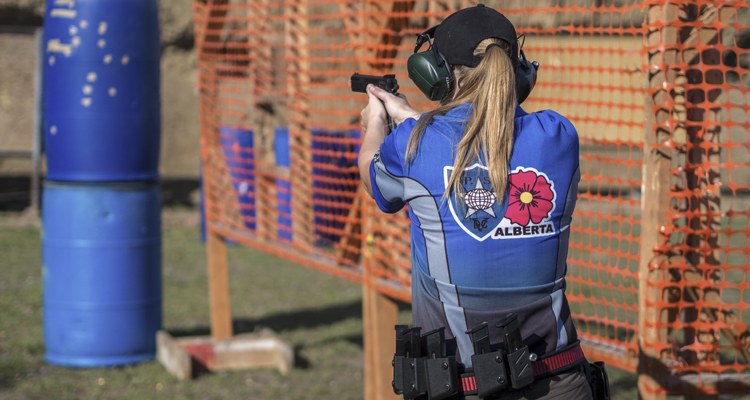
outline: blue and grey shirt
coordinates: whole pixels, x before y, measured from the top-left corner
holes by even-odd
[[[413,162],[405,165],[406,144],[417,121],[409,119],[400,124],[385,140],[370,166],[371,181],[374,197],[381,210],[393,214],[409,204],[411,226],[413,325],[422,327],[422,333],[444,326],[450,347],[465,366],[470,367],[473,348],[466,330],[483,322],[489,322],[492,343],[502,347],[502,339],[495,325],[510,312],[518,314],[523,339],[530,351],[540,356],[562,348],[577,339],[565,293],[566,260],[571,218],[575,206],[579,179],[578,138],[576,130],[566,118],[552,111],[526,113],[518,106],[515,117],[514,145],[509,167],[509,184],[506,196],[499,202],[491,186],[487,169],[481,160],[465,169],[460,176],[465,192],[442,201],[453,167],[456,148],[472,110],[471,104],[463,104],[441,116],[434,117],[425,130]]]

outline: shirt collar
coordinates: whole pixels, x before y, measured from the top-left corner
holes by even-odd
[[[520,104],[517,104],[515,113],[515,117],[518,117],[523,116],[528,114],[526,111],[521,108]]]

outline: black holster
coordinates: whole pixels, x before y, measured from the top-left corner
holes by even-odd
[[[392,364],[394,368],[394,378],[392,382],[394,393],[403,395],[404,399],[431,400],[444,400],[458,393],[459,386],[458,381],[457,363],[454,356],[447,356],[443,327],[420,336],[420,328],[416,327],[410,329],[404,325],[396,325],[396,350]]]
[[[511,313],[496,325],[504,338],[507,351],[500,350],[492,351],[490,342],[488,324],[484,322],[466,331],[470,338],[474,347],[474,355],[471,356],[478,397],[484,399],[500,393],[509,387],[516,390],[520,389],[532,383],[534,379],[528,347],[523,344],[520,332],[520,327],[516,314]]]
[[[587,378],[592,392],[593,400],[610,400],[610,390],[608,376],[604,362],[599,361],[592,363],[584,362],[584,366]]]
[[[448,356],[446,350],[445,331],[442,327],[422,335],[419,327],[410,328],[405,325],[396,325],[396,347],[392,363],[394,374],[392,384],[394,393],[402,395],[407,400],[444,400],[456,395],[460,389],[458,365],[454,356]],[[522,340],[517,316],[513,312],[496,325],[504,337],[507,350],[491,350],[488,324],[485,322],[467,331],[474,346],[474,353],[471,357],[473,364],[473,374],[477,395],[481,398],[489,398],[507,389],[518,390],[532,383],[534,379],[529,350]]]

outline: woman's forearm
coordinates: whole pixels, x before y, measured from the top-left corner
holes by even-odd
[[[365,132],[358,158],[358,165],[361,179],[366,191],[370,197],[373,197],[370,178],[370,164],[372,161],[374,156],[378,151],[385,138],[387,131],[386,125],[379,121],[372,121],[365,131]]]
[[[370,175],[370,165],[375,155],[384,141],[388,131],[386,117],[389,113],[394,121],[399,124],[408,118],[419,118],[419,114],[409,105],[405,97],[395,96],[372,85],[368,85],[368,105],[362,112],[363,139],[358,160],[358,165],[362,182],[369,196],[373,197]]]

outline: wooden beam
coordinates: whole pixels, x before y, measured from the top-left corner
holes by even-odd
[[[274,139],[274,132],[276,104],[273,94],[273,73],[271,44],[269,40],[271,35],[268,14],[271,5],[269,0],[258,0],[248,4],[248,15],[249,19],[248,28],[248,53],[252,60],[251,67],[249,71],[252,87],[253,99],[252,120],[254,125],[256,166],[256,180],[257,190],[269,194],[268,198],[274,199],[270,204],[261,204],[264,199],[256,194],[256,205],[260,210],[260,206],[267,207],[262,214],[258,213],[258,221],[257,228],[260,235],[275,237],[276,233],[275,228],[276,219],[275,210],[275,178],[258,172],[258,165],[275,166]]]
[[[339,3],[340,12],[350,16],[343,19],[351,43],[355,44],[354,51],[357,57],[360,71],[364,71],[371,68],[381,72],[389,72],[393,67],[393,62],[383,61],[387,59],[394,59],[398,53],[397,47],[402,43],[403,36],[400,32],[409,26],[409,18],[407,14],[413,10],[416,1],[374,2],[359,1],[361,2]],[[371,41],[366,39],[373,36],[377,40]],[[373,35],[366,29],[380,33]],[[392,15],[395,13],[404,13],[404,15]]]
[[[395,326],[398,322],[398,307],[395,301],[376,290],[368,284],[363,284],[363,320],[364,330],[363,334],[365,359],[364,370],[365,400],[395,400],[401,398],[393,392],[391,383],[393,379],[393,369],[391,363],[395,349]]]
[[[363,216],[362,214],[364,191],[361,184],[357,189],[343,229],[343,234],[339,240],[336,259],[338,266],[350,266],[359,264],[361,257],[363,239],[362,225],[361,221]]]
[[[661,390],[664,379],[662,375],[661,354],[655,346],[659,341],[658,332],[655,325],[659,323],[659,310],[656,304],[660,299],[661,294],[659,288],[650,285],[662,280],[662,270],[652,268],[660,259],[655,257],[654,249],[663,243],[663,238],[660,233],[660,228],[669,223],[667,219],[671,163],[670,154],[664,153],[665,147],[656,147],[669,139],[669,133],[656,128],[659,123],[664,122],[656,117],[654,98],[663,95],[658,92],[653,96],[647,93],[644,104],[644,136],[642,170],[641,225],[638,299],[639,303],[638,324],[638,343],[639,347],[638,384],[639,398],[646,400],[665,400],[667,396],[653,393]],[[664,82],[664,74],[659,71],[648,71],[647,76],[647,88],[658,88]],[[661,33],[657,30],[647,32],[646,42],[652,45],[658,43]],[[662,54],[658,51],[648,55],[648,65],[660,62]],[[651,22],[655,22],[660,6],[652,6],[649,15]],[[669,118],[669,112],[659,114],[659,118]]]
[[[229,281],[227,255],[227,251],[225,238],[214,232],[209,225],[207,237],[208,276],[209,296],[209,300],[211,319],[211,334],[214,339],[224,339],[231,338],[233,333],[230,302]]]
[[[295,0],[287,3],[285,14],[295,17],[286,19],[286,48],[288,59],[287,76],[291,77],[287,82],[287,90],[288,102],[292,107],[289,129],[290,157],[290,171],[292,183],[291,196],[293,244],[301,251],[314,251],[314,218],[312,202],[312,144],[311,121],[309,97],[311,92],[310,57],[308,31],[309,26],[308,15],[308,0]]]
[[[196,15],[201,17],[203,23],[198,26],[196,30],[196,41],[197,57],[200,58],[203,53],[216,53],[220,52],[219,47],[214,46],[210,51],[206,52],[204,45],[207,43],[220,43],[220,33],[216,33],[223,28],[224,22],[220,20],[227,14],[226,6],[229,0],[196,0]]]
[[[363,0],[356,2],[339,2],[339,9],[342,14],[347,15],[343,19],[344,25],[349,37],[350,42],[353,46],[353,50],[357,58],[359,71],[364,71],[364,60],[369,59],[370,52],[362,45],[362,37],[361,33],[364,29],[364,17],[362,13],[365,7]]]
[[[414,7],[415,1],[400,1],[386,4],[391,4],[390,13],[404,13],[403,16],[390,15],[381,22],[384,28],[390,30],[390,32],[385,32],[380,35],[379,45],[375,53],[376,60],[372,66],[376,69],[388,71],[392,70],[393,66],[392,62],[382,61],[386,59],[394,59],[398,53],[398,46],[402,43],[403,36],[400,32],[409,25],[409,18],[406,13],[411,12]]]
[[[638,278],[639,282],[638,298],[639,302],[638,334],[639,352],[639,374],[638,383],[640,399],[666,399],[665,395],[652,395],[647,388],[661,389],[661,381],[659,364],[660,354],[654,345],[658,344],[657,330],[653,325],[659,322],[658,308],[653,303],[660,301],[660,292],[658,287],[652,287],[648,283],[658,283],[661,279],[661,271],[657,269],[652,270],[654,260],[654,248],[661,244],[662,238],[659,232],[661,226],[666,224],[666,209],[668,205],[669,181],[666,177],[670,170],[670,159],[652,147],[654,133],[647,131],[644,145],[642,173],[643,177],[642,207],[640,257]],[[650,108],[651,98],[647,95],[646,119],[653,118]]]
[[[276,166],[274,144],[275,139],[274,124],[275,117],[269,108],[256,105],[254,109],[254,115],[255,127],[254,131],[255,139],[255,178],[256,232],[258,236],[273,240],[277,239],[278,201],[277,196],[276,179],[282,177],[285,172],[288,177],[288,169]]]

